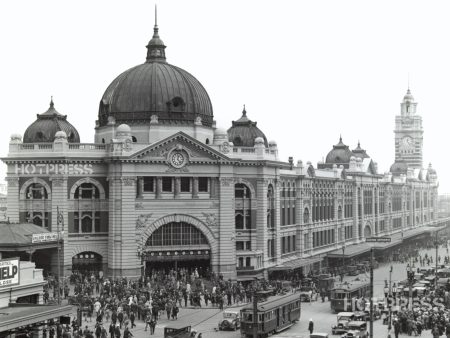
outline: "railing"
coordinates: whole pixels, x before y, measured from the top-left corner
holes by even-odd
[[[107,150],[107,144],[84,143],[68,143],[68,150],[91,151],[102,151]],[[18,147],[19,151],[46,151],[55,150],[54,143],[37,143],[29,144],[25,143],[23,144],[19,144]]]
[[[106,144],[85,143],[80,143],[78,144],[69,144],[69,149],[74,150],[106,150]]]

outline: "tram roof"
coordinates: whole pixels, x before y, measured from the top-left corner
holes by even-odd
[[[370,284],[369,282],[365,280],[357,281],[356,280],[351,282],[346,282],[336,285],[335,286],[332,290],[337,291],[341,290],[348,291],[358,289],[365,286],[369,286]]]
[[[300,295],[299,293],[295,293],[293,294],[281,296],[274,296],[270,297],[267,301],[259,303],[257,309],[262,312],[270,310],[291,302],[298,300],[300,300]],[[242,308],[242,310],[253,310],[253,305],[250,304]]]

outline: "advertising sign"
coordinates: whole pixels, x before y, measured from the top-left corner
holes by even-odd
[[[20,282],[19,275],[20,269],[20,265],[19,258],[10,258],[6,259],[0,260],[0,288],[14,285],[18,285]]]
[[[54,242],[56,242],[58,239],[58,233],[56,232],[51,232],[49,233],[45,233],[33,234],[32,237],[32,243]]]
[[[391,238],[389,237],[368,237],[370,238],[366,238],[366,242],[370,242],[372,243],[374,242],[389,243],[391,242]]]

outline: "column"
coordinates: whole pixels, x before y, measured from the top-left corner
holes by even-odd
[[[156,177],[156,198],[161,198],[162,190],[162,177]]]
[[[257,185],[256,189],[257,193],[256,200],[257,198],[256,219],[256,242],[251,244],[255,246],[253,250],[260,250],[263,252],[264,262],[268,258],[269,254],[267,251],[268,230],[267,229],[267,212],[268,204],[267,199],[268,183],[267,179],[259,178],[257,180]]]
[[[143,177],[138,177],[137,180],[137,198],[143,198],[144,182],[144,181]]]
[[[7,218],[11,222],[19,222],[19,205],[20,201],[19,186],[19,179],[20,178],[16,177],[6,176],[7,186]]]
[[[179,198],[181,189],[181,178],[179,177],[175,177],[174,180],[174,196],[175,198]]]
[[[279,180],[278,180],[274,182],[274,203],[275,215],[274,222],[275,220],[274,243],[275,251],[273,259],[274,258],[275,258],[277,263],[280,261],[281,257],[281,246],[280,237],[282,236],[279,236],[281,228],[281,222],[280,213],[282,212],[281,205],[280,192],[280,188],[281,188]]]
[[[193,177],[192,182],[192,198],[198,198],[198,187],[199,183],[198,181],[198,177]],[[233,223],[234,225],[234,222]]]
[[[230,172],[225,175],[221,175],[220,180],[220,187],[219,200],[220,204],[219,215],[220,223],[219,230],[218,247],[215,251],[216,255],[216,259],[212,262],[214,270],[223,275],[225,281],[230,278],[236,281],[236,251],[235,242],[236,236],[234,216],[234,179],[232,176],[232,169],[230,168]]]

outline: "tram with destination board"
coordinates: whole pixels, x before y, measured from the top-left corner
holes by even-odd
[[[257,326],[258,338],[268,337],[269,335],[286,329],[291,326],[300,319],[301,309],[300,293],[295,293],[282,296],[274,296],[270,297],[265,301],[257,303]],[[253,316],[254,310],[252,303],[241,309],[241,337],[246,338],[254,337],[253,333],[254,320]]]
[[[346,282],[336,285],[330,292],[330,299],[331,309],[336,313],[341,312],[354,311],[359,310],[364,311],[364,309],[358,309],[356,300],[362,297],[369,297],[370,287],[370,283],[366,281],[353,281],[351,282]]]

